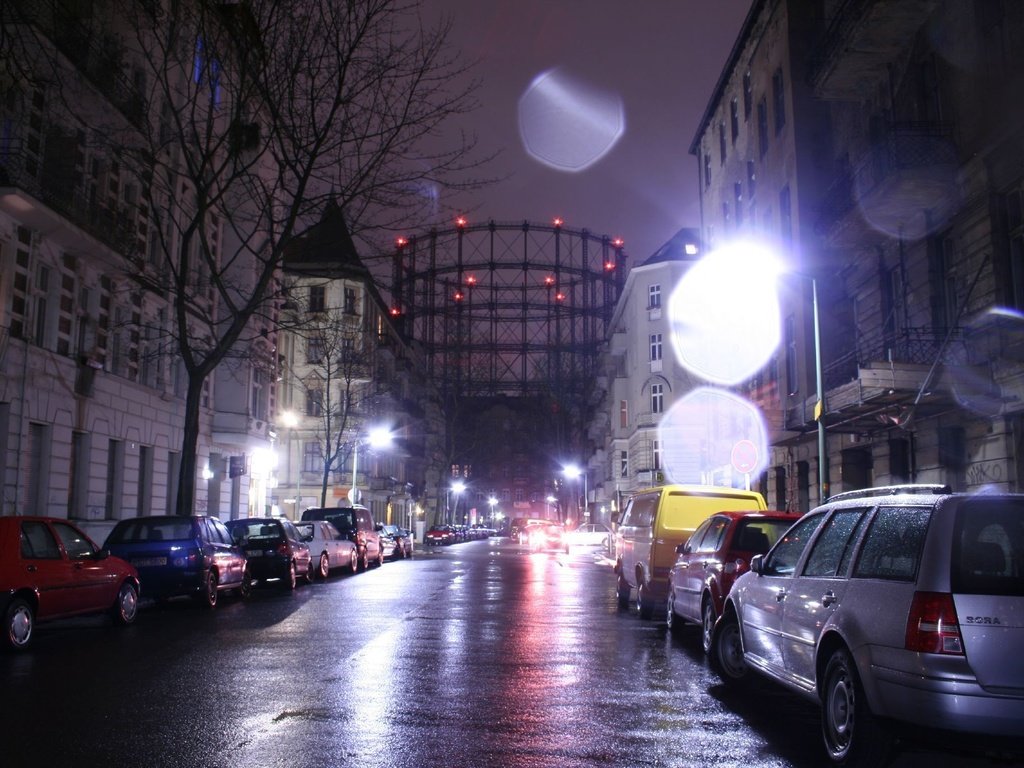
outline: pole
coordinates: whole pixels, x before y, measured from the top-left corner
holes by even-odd
[[[349,497],[351,503],[354,504],[358,503],[358,493],[356,485],[357,479],[357,469],[358,449],[359,441],[357,440],[353,443],[352,464],[352,479]]]
[[[817,421],[818,443],[819,477],[819,503],[824,503],[829,497],[829,467],[827,453],[826,431],[823,419],[825,409],[824,398],[821,344],[821,334],[817,285],[816,279],[811,277],[814,336],[815,366],[816,372],[816,392],[817,402],[815,408],[815,416]]]

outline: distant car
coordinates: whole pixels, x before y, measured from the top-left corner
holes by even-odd
[[[67,520],[43,517],[0,516],[0,614],[3,618],[3,644],[13,651],[23,650],[31,645],[35,624],[78,615],[108,612],[116,624],[129,625],[136,619],[140,589],[137,572],[129,563],[102,550],[83,532]]]
[[[749,570],[734,582],[713,635],[711,659],[723,680],[732,685],[745,681],[751,669],[819,704],[825,752],[833,764],[883,766],[896,729],[929,728],[978,737],[978,741],[1019,738],[1024,717],[1024,622],[1021,617],[1024,606],[1024,494],[950,494],[948,487],[898,486],[838,494],[797,521],[765,556],[754,556]]]
[[[329,520],[299,522],[294,524],[304,542],[309,547],[314,565],[314,574],[326,580],[331,570],[341,568],[350,573],[357,573],[359,565],[358,551],[354,542],[343,537]]]
[[[609,550],[613,535],[611,530],[608,526],[601,524],[585,524],[571,530],[566,531],[565,538],[567,545],[571,548],[596,548]]]
[[[138,570],[143,596],[166,599],[178,596],[190,596],[211,608],[215,607],[222,591],[234,590],[244,599],[250,595],[251,577],[243,550],[232,541],[230,533],[219,519],[209,516],[173,516],[160,515],[129,518],[118,522],[107,537],[104,545],[111,553],[128,561]]]
[[[383,524],[379,526],[382,535],[386,535],[392,539],[394,546],[390,556],[396,559],[404,559],[412,556],[413,548],[413,541],[412,534],[399,526],[391,524]]]
[[[449,545],[455,541],[455,534],[449,526],[441,525],[443,526],[435,526],[431,528],[425,533],[424,542],[428,545]]]
[[[311,583],[314,573],[314,566],[309,548],[292,522],[284,518],[244,518],[228,521],[226,525],[234,541],[243,547],[253,580],[262,582],[277,580],[285,589],[294,590],[300,578]]]
[[[384,555],[376,527],[368,509],[360,504],[351,507],[317,508],[305,509],[302,514],[302,521],[319,520],[327,520],[333,523],[341,535],[355,543],[359,554],[359,569],[365,571],[370,565],[381,566],[384,561]]]
[[[524,535],[531,551],[543,551],[548,550],[567,551],[564,527],[560,524],[548,522],[543,524],[529,524],[524,531]]]
[[[546,520],[547,519],[526,517],[524,518],[514,518],[509,525],[509,534],[512,539],[518,543],[525,543],[524,534],[526,527],[531,524],[542,524],[550,521]]]
[[[736,578],[747,571],[753,555],[766,553],[794,522],[800,519],[800,513],[769,511],[748,512],[730,511],[715,514],[699,526],[687,542],[677,547],[677,558],[669,573],[669,588],[665,621],[672,633],[678,633],[687,621],[702,626],[702,643],[705,653],[710,653],[712,633],[726,596]]]
[[[390,533],[385,530],[383,525],[378,523],[375,527],[379,538],[382,557],[384,560],[394,558],[397,547],[397,541]]]

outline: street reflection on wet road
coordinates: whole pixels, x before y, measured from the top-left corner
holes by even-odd
[[[530,552],[504,538],[417,551],[416,556],[353,576],[336,576],[290,593],[276,588],[258,589],[248,603],[230,599],[210,613],[187,602],[145,607],[136,626],[120,631],[102,619],[83,619],[39,628],[36,647],[26,655],[0,657],[0,675],[5,682],[0,717],[8,735],[2,765],[211,766],[493,766],[520,768],[576,766],[689,766],[814,767],[824,764],[816,708],[765,683],[742,695],[724,688],[707,666],[697,636],[671,639],[663,625],[617,609],[610,566],[595,552]],[[916,747],[899,755],[892,766],[987,766],[995,762]]]

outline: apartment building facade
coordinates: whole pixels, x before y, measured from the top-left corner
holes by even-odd
[[[760,407],[772,432],[771,462],[760,484],[771,506],[807,510],[825,495],[875,484],[898,482],[939,482],[960,490],[1022,490],[1022,251],[1020,245],[1023,110],[1011,90],[1022,70],[1023,9],[1014,2],[933,2],[762,0],[753,4],[690,147],[699,163],[703,235],[709,249],[736,237],[771,244],[792,273],[782,281],[783,342],[774,361],[739,389]],[[818,289],[820,345],[815,346],[811,290]],[[815,367],[822,367],[821,422]],[[819,423],[824,425],[825,444],[819,449]]]

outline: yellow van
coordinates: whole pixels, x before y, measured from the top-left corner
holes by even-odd
[[[668,485],[637,491],[627,501],[616,534],[616,556],[617,594],[620,607],[628,607],[631,591],[636,589],[636,604],[642,618],[650,618],[656,608],[663,605],[667,598],[669,572],[676,559],[676,546],[686,542],[695,529],[710,516],[721,511],[764,510],[768,507],[760,493],[727,487],[688,485]]]

